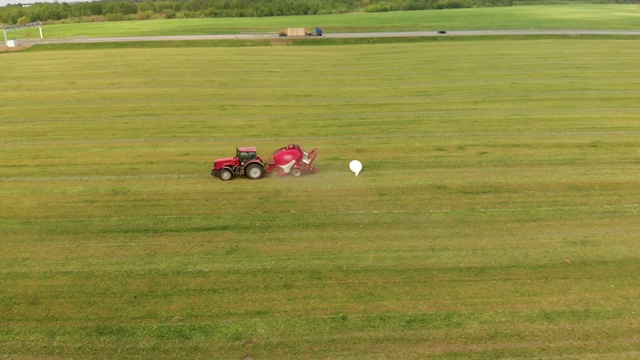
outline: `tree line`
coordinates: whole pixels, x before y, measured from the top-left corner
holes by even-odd
[[[480,6],[499,6],[510,5],[513,0],[148,0],[138,1],[116,0],[67,3],[66,2],[36,3],[26,6],[20,4],[8,5],[0,9],[0,22],[6,24],[15,24],[35,22],[84,21],[111,21],[186,18],[239,17],[254,17],[333,14],[363,11],[364,12],[375,12],[456,8]]]
[[[185,18],[236,17],[253,17],[332,14],[354,12],[381,12],[500,6],[511,6],[515,0],[140,0],[109,0],[85,2],[76,2],[32,3],[27,0],[22,0],[23,2],[0,7],[0,23],[7,25],[22,24],[34,22],[54,22],[111,21],[161,19]],[[599,2],[618,3],[634,3],[638,0],[595,0]]]

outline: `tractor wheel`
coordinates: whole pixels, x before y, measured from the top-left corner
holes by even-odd
[[[219,174],[219,178],[224,181],[230,180],[233,179],[233,172],[229,169],[225,169],[227,168],[220,170]]]
[[[291,174],[295,177],[300,177],[302,174],[302,169],[298,168],[294,168],[291,170]]]
[[[245,170],[245,174],[248,178],[253,179],[258,179],[262,177],[264,172],[264,168],[261,165],[257,164],[250,164]]]

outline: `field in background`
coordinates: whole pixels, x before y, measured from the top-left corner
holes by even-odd
[[[575,4],[560,6],[525,6],[490,8],[378,13],[366,13],[331,15],[251,18],[180,19],[156,21],[132,21],[45,25],[43,31],[45,38],[56,38],[86,36],[94,37],[214,34],[233,34],[246,32],[275,33],[286,27],[306,27],[310,29],[320,26],[328,33],[362,32],[416,31],[446,29],[451,30],[545,29],[637,30],[640,22],[640,7],[636,5],[590,5]],[[38,28],[8,32],[10,38],[40,37]]]
[[[160,49],[123,49],[2,54],[3,89],[0,111],[0,354],[11,357],[90,358],[513,358],[634,358],[640,346],[639,236],[640,174],[637,40],[573,40],[568,39],[306,47]],[[319,149],[318,174],[297,179],[271,177],[257,181],[242,179],[224,182],[208,176],[213,158],[232,155],[236,146],[257,146],[263,156],[291,141]],[[360,159],[366,169],[357,179],[347,170],[350,159]]]

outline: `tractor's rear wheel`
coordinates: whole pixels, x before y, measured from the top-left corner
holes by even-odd
[[[298,168],[294,168],[291,170],[291,174],[295,177],[300,177],[302,174],[302,169]]]
[[[250,164],[245,170],[245,174],[248,178],[253,179],[258,179],[262,177],[264,172],[264,168],[261,165],[257,164]]]
[[[224,181],[230,180],[233,179],[233,172],[229,169],[225,169],[227,168],[220,170],[219,174],[219,178]]]

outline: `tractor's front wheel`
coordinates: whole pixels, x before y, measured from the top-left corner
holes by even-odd
[[[294,168],[291,170],[291,174],[295,177],[300,177],[302,174],[302,169],[298,168]]]
[[[224,181],[230,180],[233,179],[233,172],[229,169],[225,169],[227,168],[220,170],[219,174],[219,178]]]
[[[258,179],[262,177],[264,172],[264,168],[261,165],[257,164],[250,164],[245,170],[245,175],[250,179]]]

